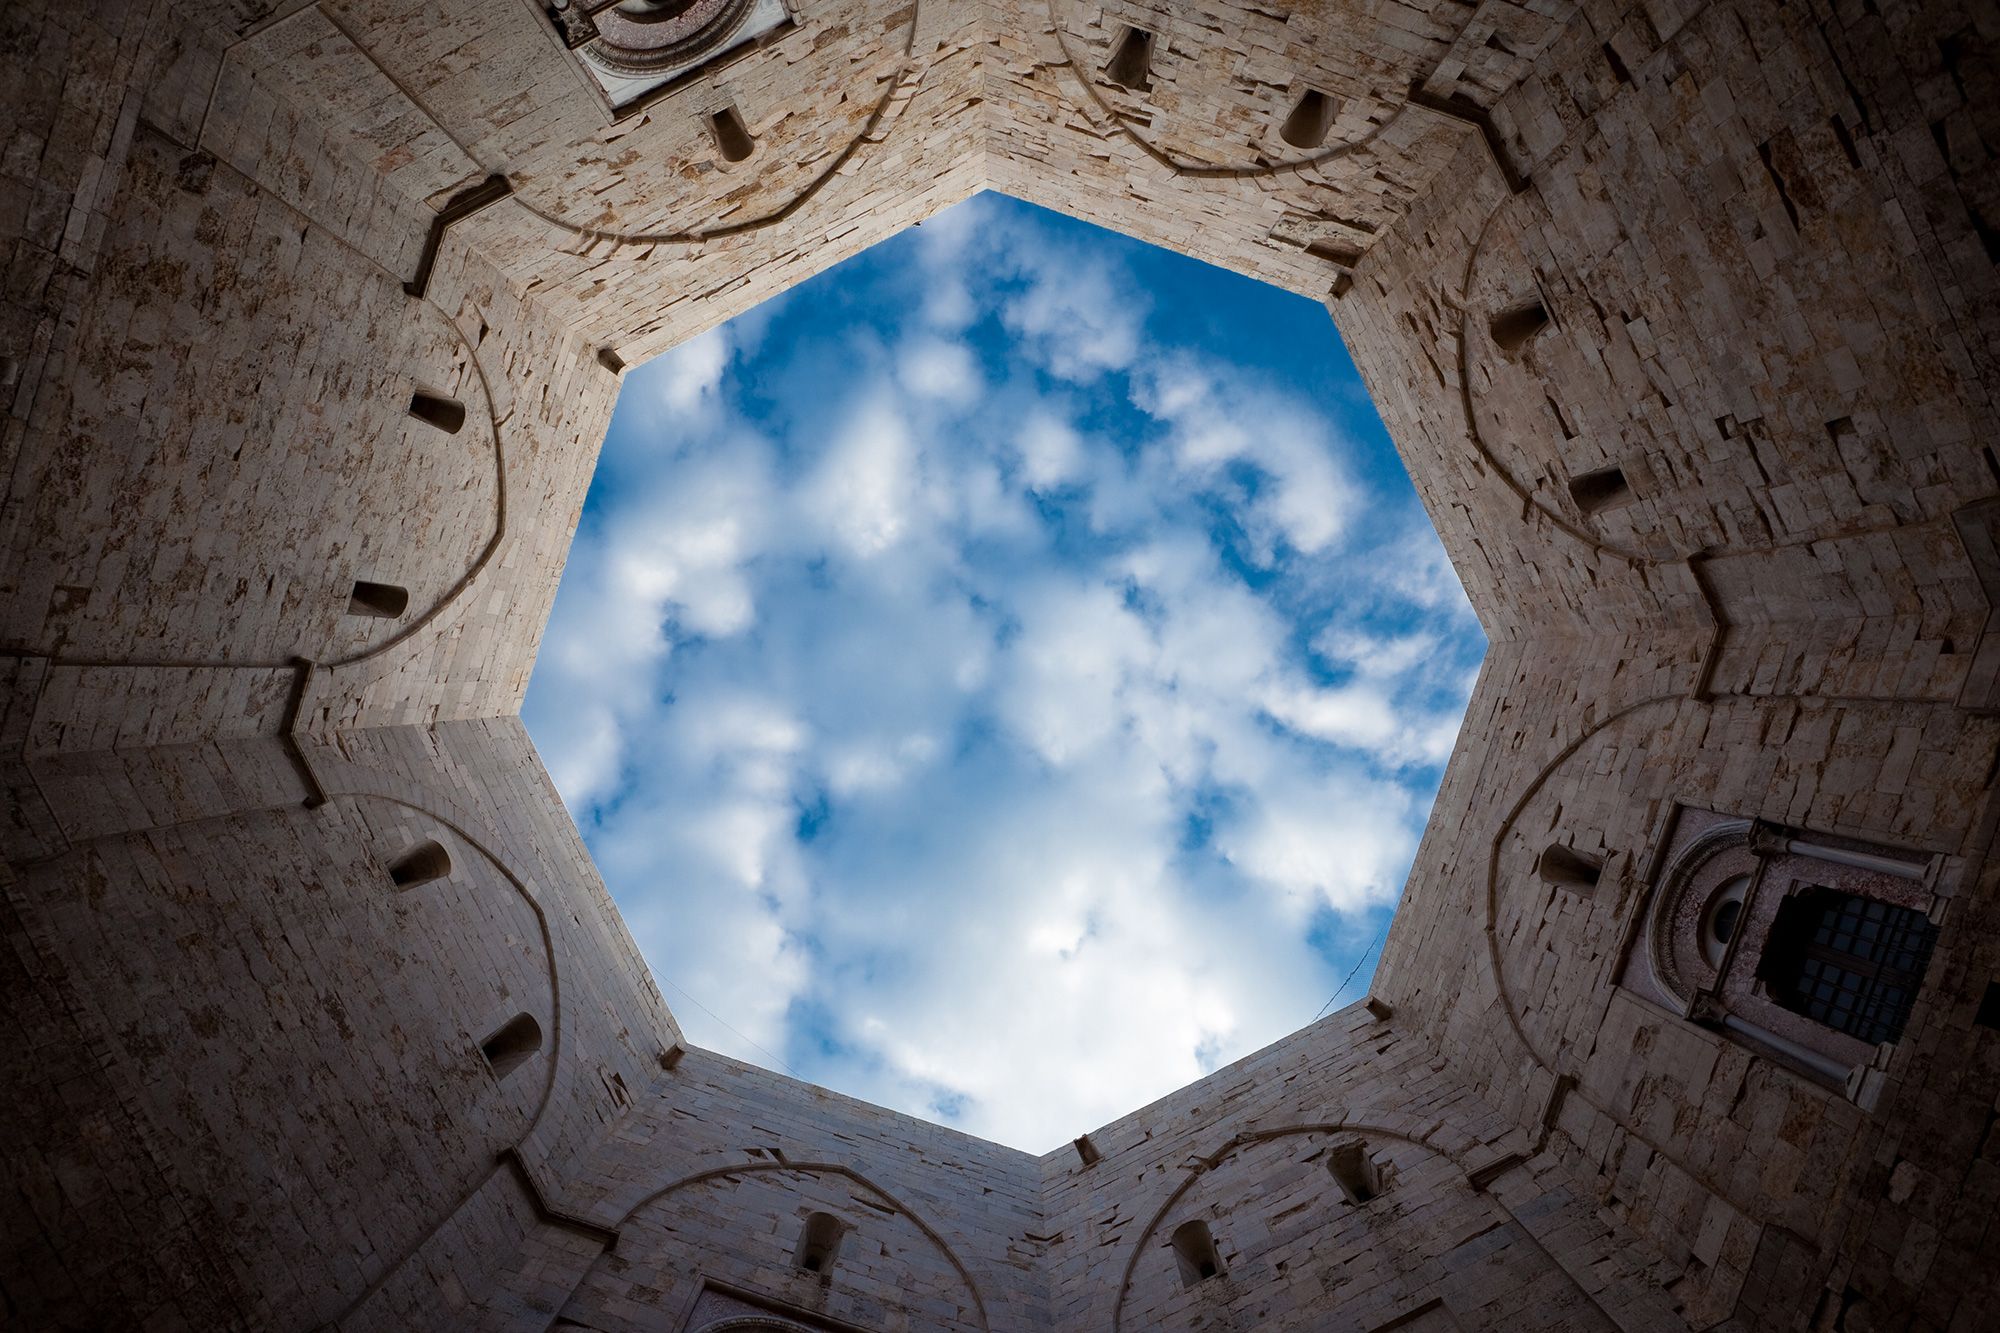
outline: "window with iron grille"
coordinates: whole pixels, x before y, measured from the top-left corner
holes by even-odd
[[[1759,973],[1779,1004],[1828,1027],[1872,1044],[1900,1038],[1930,957],[1936,929],[1923,914],[1913,909],[1815,886],[1782,902]]]

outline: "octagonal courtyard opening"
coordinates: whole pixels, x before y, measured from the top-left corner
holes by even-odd
[[[523,709],[536,744],[689,1040],[803,1079],[1039,1153],[1267,1045],[1364,992],[1484,653],[1485,638],[1326,310],[1306,298],[991,192],[963,202],[627,374]]]

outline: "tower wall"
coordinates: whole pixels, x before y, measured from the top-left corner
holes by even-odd
[[[1985,18],[1970,7],[1380,5],[1364,16],[1325,7],[825,4],[633,116],[611,116],[535,5],[116,4],[67,10],[29,0],[4,12],[5,496],[0,511],[10,1151],[0,1288],[25,1326],[675,1328],[778,1305],[802,1328],[1974,1327],[1993,1300],[1994,913],[1995,463],[1994,64]],[[1352,1006],[1182,1091],[1038,1160],[697,1051],[688,1051],[515,717],[619,380],[631,365],[989,184],[1327,301],[1493,642],[1367,1006]],[[1679,810],[1705,811],[1922,861],[1938,944],[1907,1030],[1843,1086],[1697,1012],[1662,1007],[1632,972]],[[1311,90],[1339,103],[1320,149],[1273,132]],[[797,1263],[813,1212],[847,1224],[825,1280]],[[1144,89],[1107,78],[1126,28],[1156,35]],[[425,840],[446,849],[448,877],[399,889],[390,867]],[[1218,1277],[1188,1281],[1172,1240],[1185,1222],[1206,1226]],[[1541,873],[1551,843],[1602,863],[1587,893]],[[525,1012],[542,1040],[520,1065],[479,1047]],[[737,107],[755,151],[726,165],[704,125]],[[357,579],[404,589],[402,611],[353,615]],[[419,389],[466,409],[456,432],[409,414]],[[435,232],[458,200],[496,174],[510,193]],[[1375,1197],[1342,1182],[1360,1152]]]

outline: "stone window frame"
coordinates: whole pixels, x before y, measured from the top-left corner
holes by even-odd
[[[1938,928],[1916,907],[1817,885],[1782,899],[1770,943],[1760,956],[1758,977],[1781,1006],[1868,1043],[1895,1042],[1905,1031],[1933,954]]]
[[[769,0],[784,12],[771,25],[720,49],[695,58],[690,65],[672,72],[664,80],[618,101],[599,79],[579,49],[583,41],[573,48],[557,8],[537,2],[531,5],[548,41],[557,49],[579,87],[587,91],[599,109],[603,127],[617,126],[704,82],[719,77],[738,64],[760,54],[785,47],[800,40],[806,26],[800,21],[800,0]],[[615,4],[617,0],[586,0],[586,6]]]
[[[1759,974],[1782,903],[1818,887],[1916,910],[1941,931],[1950,896],[1946,854],[1720,812],[1691,803],[1673,802],[1652,835],[1640,882],[1645,886],[1627,927],[1618,983],[1625,991],[1778,1064],[1814,1085],[1840,1094],[1866,1111],[1874,1109],[1900,1040],[1872,1044],[1823,1025],[1780,1003]],[[1732,899],[1739,903],[1731,936],[1718,950],[1709,933],[1717,906]]]

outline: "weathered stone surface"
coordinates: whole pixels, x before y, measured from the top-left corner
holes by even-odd
[[[1986,1328],[2000,1299],[1995,754],[1994,386],[2000,383],[2000,87],[1991,10],[1961,3],[1138,3],[1134,0],[830,0],[632,113],[613,116],[534,4],[21,0],[0,9],[0,651],[7,1114],[0,1292],[19,1327],[678,1329],[779,1308],[799,1327],[912,1329]],[[1327,301],[1493,644],[1367,1006],[1355,1005],[1209,1078],[1039,1160],[685,1047],[515,716],[618,386],[618,372],[989,185]],[[1907,1029],[1843,1089],[1778,1052],[1620,985],[1677,808],[1716,811],[1919,862],[1938,941]],[[510,194],[446,228],[420,295],[406,289],[447,201],[497,175]],[[523,1013],[542,1044],[500,1078],[479,1045]],[[1309,90],[1333,105],[1322,146],[1288,144],[1279,129]],[[447,851],[448,876],[399,889],[390,864],[425,840]],[[1219,1275],[1186,1285],[1171,1237],[1204,1223]],[[1155,34],[1143,88],[1106,76],[1126,28]],[[1550,883],[1536,869],[1550,844],[1602,865],[1596,883]],[[797,1264],[813,1212],[845,1227],[825,1273]],[[734,105],[754,144],[726,163],[708,118]],[[393,615],[350,615],[357,580],[407,594]],[[418,390],[465,409],[455,432],[409,414]],[[1366,1162],[1378,1193],[1361,1202],[1334,1163]]]

